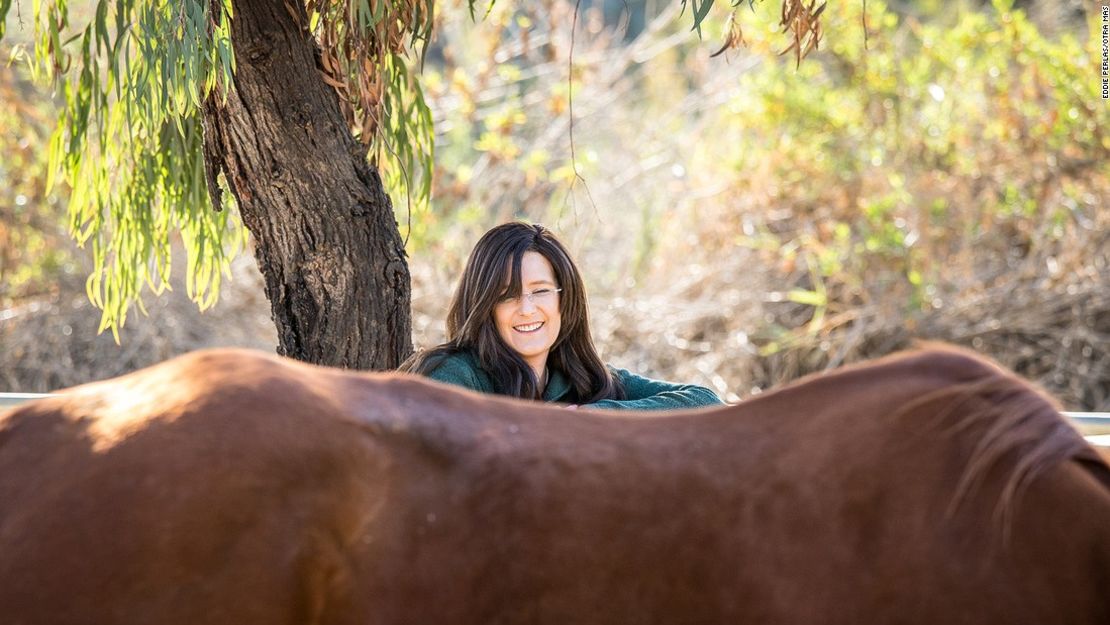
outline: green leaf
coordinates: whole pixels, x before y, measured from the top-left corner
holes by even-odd
[[[5,27],[7,19],[7,15],[10,9],[13,0],[0,0],[0,39],[2,39],[5,33]]]
[[[793,289],[787,293],[786,298],[790,301],[795,303],[817,307],[823,307],[827,305],[827,296],[823,293],[816,291],[801,289]]]
[[[712,7],[714,0],[702,0],[699,6],[696,2],[696,0],[690,0],[694,3],[693,8],[693,16],[694,22],[692,30],[696,30],[700,37],[701,33],[701,25]]]

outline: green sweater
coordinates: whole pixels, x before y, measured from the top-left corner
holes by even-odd
[[[628,410],[661,410],[691,408],[722,404],[714,392],[706,388],[694,385],[675,384],[642,377],[625,370],[609,366],[610,370],[622,385],[627,398],[623,400],[605,400],[583,405],[589,408]],[[489,374],[481,368],[475,355],[469,352],[461,352],[449,356],[428,375],[431,379],[485,393],[495,393],[495,386]],[[543,393],[543,400],[547,402],[569,402],[568,394],[571,389],[569,382],[560,370],[550,369],[548,383]]]

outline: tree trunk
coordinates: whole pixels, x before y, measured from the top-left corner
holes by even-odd
[[[366,149],[354,140],[341,114],[336,93],[321,79],[316,43],[307,31],[303,1],[235,0],[232,38],[237,70],[225,104],[213,92],[204,106],[204,139],[209,191],[217,210],[221,206],[216,177],[222,171],[240,209],[244,224],[255,238],[255,258],[263,276],[279,338],[278,353],[310,362],[354,369],[395,369],[411,351],[410,278],[404,250],[390,202],[377,172],[366,160]]]

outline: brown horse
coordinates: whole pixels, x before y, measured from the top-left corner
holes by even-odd
[[[97,624],[559,624],[1103,624],[1110,623],[1110,469],[1061,417],[1050,401],[1013,375],[961,351],[930,349],[814,377],[735,406],[660,415],[575,411],[478,395],[408,377],[349,373],[241,351],[202,351],[111,381],[83,386],[0,415],[0,622],[10,625]]]

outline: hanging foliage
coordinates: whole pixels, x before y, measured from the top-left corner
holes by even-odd
[[[72,34],[69,1],[32,1],[34,50],[30,63],[35,78],[50,84],[59,98],[59,120],[49,144],[48,190],[63,181],[70,186],[69,227],[80,245],[90,244],[95,267],[87,282],[88,297],[103,311],[100,330],[110,329],[117,336],[133,302],[143,308],[141,296],[144,287],[157,294],[169,287],[172,236],[178,231],[186,247],[186,292],[203,309],[215,304],[221,276],[243,244],[245,234],[232,211],[211,211],[202,154],[202,103],[214,90],[224,98],[235,67],[229,29],[234,14],[232,0],[98,0],[88,25]],[[432,152],[432,117],[405,56],[414,49],[422,53],[432,26],[431,2],[405,3],[376,0],[308,1],[308,28],[320,44],[324,79],[337,90],[346,120],[382,171],[387,190],[420,206],[429,199]],[[0,0],[0,25],[12,6],[11,0]]]

